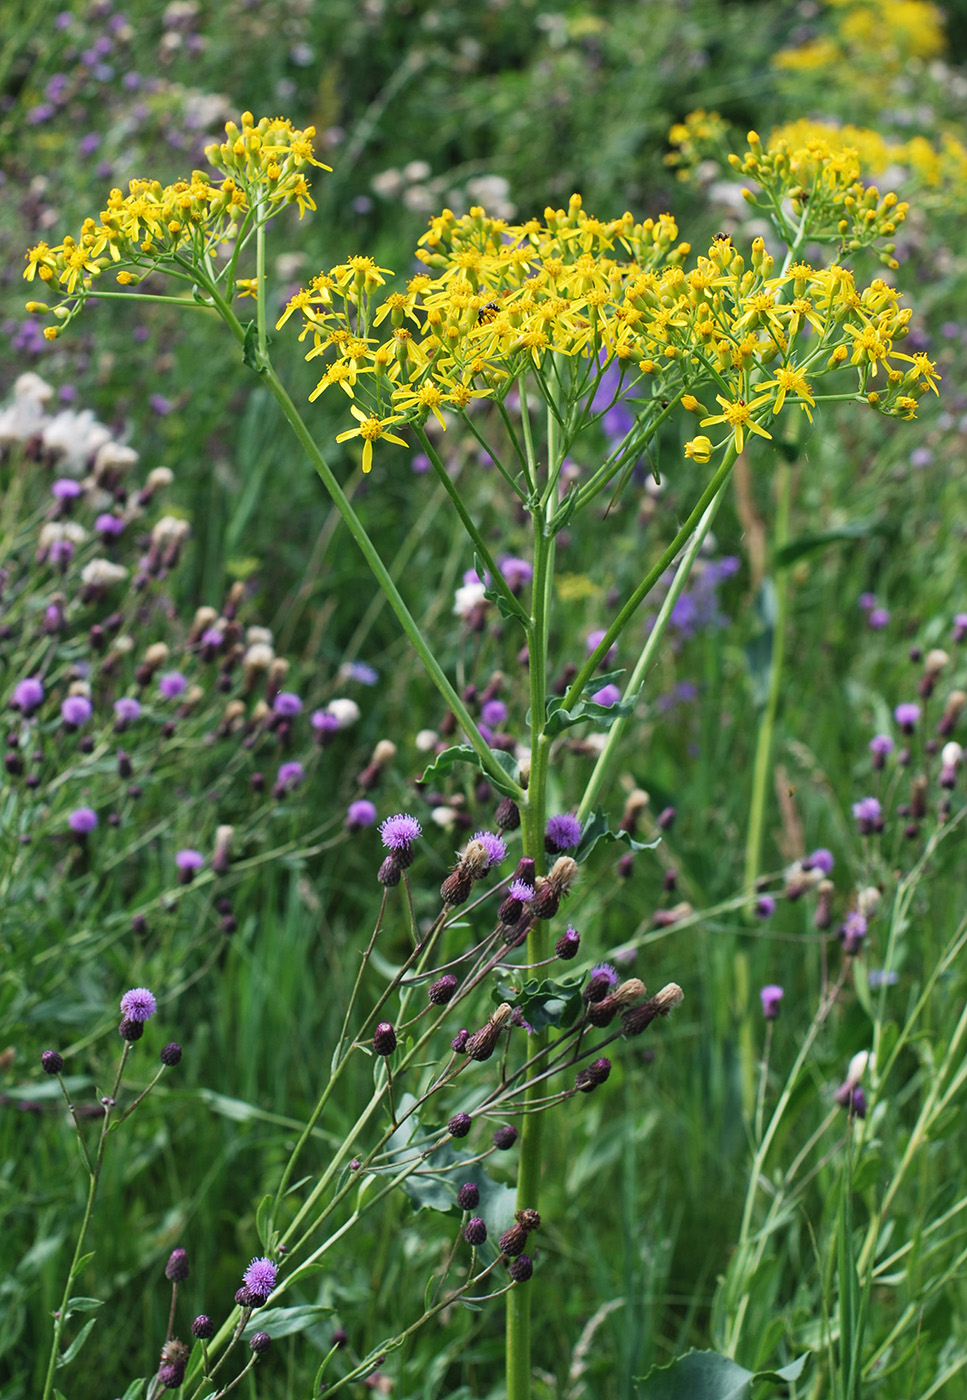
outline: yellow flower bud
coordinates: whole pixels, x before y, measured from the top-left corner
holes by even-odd
[[[703,464],[709,461],[713,447],[710,439],[703,434],[686,443],[684,451],[686,457]]]

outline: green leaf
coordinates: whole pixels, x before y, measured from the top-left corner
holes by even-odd
[[[265,374],[265,366],[258,345],[258,329],[256,321],[250,321],[245,328],[245,335],[243,345],[243,364],[260,374]]]
[[[574,859],[580,864],[586,861],[597,844],[602,841],[610,843],[619,842],[624,843],[630,850],[637,851],[654,849],[660,842],[660,836],[649,842],[643,842],[633,839],[628,832],[620,830],[616,832],[609,829],[607,818],[602,808],[598,806],[584,825],[578,848],[573,853]]]
[[[65,1352],[60,1355],[57,1360],[57,1366],[63,1366],[72,1361],[82,1348],[95,1324],[97,1319],[93,1317],[86,1322]]]
[[[639,1380],[643,1400],[751,1400],[753,1383],[762,1380],[786,1382],[798,1379],[808,1358],[806,1354],[779,1370],[752,1372],[740,1366],[729,1358],[711,1351],[693,1351],[661,1368],[653,1368],[643,1380]]]
[[[871,1020],[875,1019],[871,998],[868,968],[863,959],[859,957],[853,960],[853,985],[857,1000],[865,1013]]]
[[[260,1331],[268,1332],[271,1337],[275,1339],[303,1331],[314,1323],[322,1320],[333,1312],[333,1307],[314,1304],[301,1304],[288,1307],[260,1309],[244,1329],[243,1336],[249,1337]]]
[[[611,706],[605,706],[591,700],[579,699],[570,710],[565,710],[562,697],[552,697],[548,700],[544,731],[548,737],[552,737],[577,724],[590,722],[607,731],[619,718],[633,713],[640,694],[640,689]]]
[[[86,1266],[94,1257],[95,1251],[91,1251],[78,1259],[71,1272],[71,1279],[76,1278],[83,1270]]]
[[[852,1179],[852,1189],[856,1194],[860,1194],[869,1188],[875,1185],[879,1175],[881,1164],[880,1158],[876,1153],[870,1152],[865,1155],[855,1166]]]
[[[259,1202],[256,1215],[256,1229],[258,1237],[267,1255],[271,1251],[271,1245],[270,1234],[272,1225],[274,1196],[266,1193]]]
[[[103,1306],[104,1300],[90,1297],[78,1296],[69,1299],[65,1311],[65,1322],[74,1312],[92,1312]]]
[[[423,772],[420,779],[421,783],[433,783],[450,773],[457,763],[467,763],[479,770],[496,789],[506,795],[514,797],[516,790],[518,767],[516,759],[511,755],[497,749],[491,750],[493,757],[501,768],[506,772],[508,780],[506,786],[489,771],[484,770],[480,759],[475,750],[468,745],[457,745],[442,751]]]
[[[571,1024],[581,1005],[581,978],[576,978],[563,981],[531,979],[518,989],[508,983],[499,983],[493,994],[496,1002],[509,1002],[520,1010],[525,1020],[538,1032],[550,1026],[556,1027]]]
[[[875,535],[886,536],[889,532],[886,523],[881,521],[865,521],[810,535],[801,536],[788,542],[776,551],[774,563],[776,568],[786,568],[800,559],[835,544],[850,542],[860,539],[866,539]]]
[[[474,568],[478,576],[484,582],[484,596],[496,606],[501,616],[505,619],[515,619],[520,622],[526,623],[527,615],[522,605],[516,602],[513,606],[506,595],[491,582],[488,582],[488,570],[479,555],[474,554]]]
[[[131,1382],[121,1398],[121,1400],[140,1400],[146,1382],[146,1378],[138,1378]]]

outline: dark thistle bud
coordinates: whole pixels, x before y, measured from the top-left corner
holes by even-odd
[[[56,1050],[48,1049],[41,1053],[41,1064],[44,1072],[51,1076],[55,1076],[63,1070],[64,1064],[62,1056]]]
[[[162,1064],[168,1067],[172,1067],[178,1064],[182,1057],[182,1047],[176,1042],[170,1042],[161,1049],[160,1056]]]
[[[19,753],[14,750],[8,750],[5,754],[4,765],[7,772],[12,776],[20,776],[23,772],[23,760]]]
[[[189,1277],[189,1268],[187,1252],[184,1248],[176,1248],[171,1252],[165,1267],[165,1278],[174,1283],[180,1283]]]
[[[451,1042],[451,1049],[457,1053],[464,1053],[467,1042],[469,1038],[469,1032],[467,1028],[462,1028]]]
[[[527,884],[533,886],[536,878],[536,868],[534,860],[528,857],[522,857],[518,863],[517,867],[514,873],[513,879],[522,881]]]
[[[162,1389],[176,1389],[182,1384],[186,1367],[184,1362],[180,1363],[171,1362],[162,1365],[157,1374],[158,1381]]]
[[[429,1003],[437,1005],[446,1005],[453,996],[458,984],[458,979],[453,973],[447,973],[432,983],[428,991]]]
[[[463,1138],[468,1134],[472,1125],[472,1120],[469,1114],[464,1112],[460,1112],[453,1115],[450,1119],[448,1125],[448,1131],[451,1137],[456,1138]]]
[[[124,1018],[118,1026],[118,1032],[121,1038],[130,1043],[136,1042],[143,1036],[144,1028],[143,1022],[129,1018]]]
[[[144,914],[137,914],[132,917],[131,924],[132,931],[137,935],[142,936],[148,932],[148,924]]]
[[[533,1263],[531,1257],[525,1254],[521,1254],[509,1263],[509,1273],[515,1283],[522,1283],[528,1281],[533,1275]]]
[[[630,853],[625,853],[620,858],[617,865],[617,874],[620,879],[626,879],[630,878],[633,872],[633,855]]]
[[[519,1223],[529,1232],[533,1231],[540,1227],[541,1223],[541,1218],[537,1210],[530,1208],[526,1208],[515,1212],[515,1220]]]
[[[445,903],[451,906],[457,906],[466,902],[472,892],[473,883],[471,875],[459,865],[441,884],[441,897]]]
[[[522,1254],[527,1242],[528,1230],[519,1222],[513,1225],[500,1236],[498,1244],[502,1253],[513,1257]]]
[[[834,1093],[834,1100],[840,1106],[848,1109],[850,1118],[857,1117],[862,1119],[866,1117],[867,1103],[865,1093],[860,1084],[847,1081]]]
[[[680,1004],[684,994],[678,984],[670,983],[646,1002],[623,1012],[621,1019],[622,1031],[625,1036],[632,1037],[642,1033],[657,1016],[666,1017],[672,1009]]]
[[[480,1061],[488,1059],[493,1053],[502,1028],[511,1016],[512,1008],[508,1003],[501,1003],[495,1010],[484,1027],[469,1036],[464,1051],[471,1060]]]
[[[617,975],[609,965],[604,965],[592,970],[592,974],[582,993],[583,999],[587,1005],[599,1002],[605,999],[617,983]]]
[[[234,1296],[236,1304],[243,1308],[251,1308],[257,1306],[260,1300],[251,1291],[247,1286],[243,1285],[236,1291]]]
[[[662,887],[665,892],[673,893],[677,890],[678,874],[677,869],[673,868],[669,868],[664,874],[662,882]]]
[[[572,960],[578,952],[580,944],[580,936],[574,928],[569,927],[564,935],[555,943],[555,951],[558,957],[563,960]]]
[[[590,1093],[606,1081],[611,1071],[611,1061],[605,1057],[601,1057],[579,1071],[575,1080],[575,1088],[584,1093]]]
[[[505,797],[498,803],[495,814],[495,824],[499,830],[510,831],[518,829],[521,824],[520,812],[515,802],[509,797]]]
[[[124,750],[117,750],[117,768],[119,777],[126,780],[132,776],[133,768],[129,755]]]
[[[475,1247],[482,1245],[487,1240],[487,1227],[482,1217],[474,1216],[469,1219],[464,1229],[464,1237],[467,1243]]]
[[[546,920],[552,918],[557,913],[560,902],[560,896],[547,879],[542,877],[537,877],[534,896],[531,906],[531,912],[536,920]]]
[[[813,924],[817,929],[822,930],[829,928],[832,922],[832,900],[836,889],[830,880],[824,880],[817,886],[817,905],[813,919]]]
[[[203,1314],[197,1316],[194,1320],[191,1326],[191,1331],[194,1338],[200,1340],[207,1340],[214,1336],[216,1328],[213,1322],[209,1316]]]
[[[380,865],[377,877],[379,883],[385,887],[395,887],[400,883],[402,870],[394,855],[387,855]]]
[[[382,1022],[377,1025],[372,1042],[374,1052],[381,1056],[387,1056],[393,1053],[397,1047],[397,1039],[395,1030],[390,1022]]]
[[[256,1333],[251,1337],[249,1345],[252,1351],[258,1356],[265,1355],[270,1349],[272,1344],[270,1335],[261,1331]]]
[[[459,1207],[463,1210],[473,1209],[479,1202],[480,1194],[478,1186],[472,1182],[466,1182],[458,1189],[456,1200]]]
[[[665,831],[670,830],[675,821],[677,813],[674,807],[668,805],[659,815],[656,821],[656,824],[660,830]]]
[[[499,1127],[494,1133],[493,1142],[496,1149],[503,1151],[508,1150],[513,1147],[517,1140],[518,1136],[518,1132],[516,1128],[510,1125]]]
[[[603,1027],[609,1024],[616,1014],[646,995],[646,987],[639,979],[633,978],[624,982],[608,995],[589,1004],[587,1014],[589,1022],[598,1027]]]

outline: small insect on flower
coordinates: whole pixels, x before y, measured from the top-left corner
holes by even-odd
[[[478,312],[477,319],[478,324],[488,324],[494,320],[499,314],[500,309],[497,301],[492,301],[481,307]]]

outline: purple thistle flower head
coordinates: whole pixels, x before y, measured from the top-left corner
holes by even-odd
[[[488,861],[488,868],[500,863],[506,858],[507,850],[505,842],[498,836],[488,831],[477,831],[471,839],[482,844],[487,853]]]
[[[608,684],[593,694],[591,698],[596,703],[602,706],[610,708],[618,703],[621,698],[621,691],[615,684]]]
[[[351,803],[347,811],[346,826],[348,830],[355,831],[373,825],[377,818],[377,810],[374,804],[366,799],[360,799]]]
[[[850,956],[855,956],[861,949],[868,927],[866,918],[857,911],[852,911],[846,917],[839,931],[845,953]]]
[[[120,999],[120,1010],[125,1019],[138,1023],[144,1023],[154,1015],[157,1009],[156,997],[147,988],[140,987],[127,990]]]
[[[17,683],[13,692],[13,703],[24,715],[29,715],[41,705],[44,697],[44,690],[42,682],[37,677],[27,677]]]
[[[602,963],[592,967],[589,980],[594,981],[602,980],[606,985],[609,991],[619,983],[619,974],[612,964]]]
[[[95,521],[95,528],[100,535],[106,539],[115,539],[124,531],[125,523],[119,516],[109,512],[98,514]]]
[[[888,735],[882,734],[878,734],[871,739],[868,746],[870,752],[877,758],[885,758],[895,747],[893,739]]]
[[[373,686],[377,684],[379,679],[379,674],[376,669],[364,662],[358,661],[353,661],[340,666],[340,675],[345,678],[367,686]]]
[[[273,713],[286,718],[298,715],[303,707],[301,698],[293,692],[279,692],[273,700]]]
[[[59,478],[53,482],[51,489],[52,495],[57,499],[63,501],[71,501],[77,499],[82,493],[83,489],[80,482],[72,478]]]
[[[853,804],[852,813],[858,824],[861,834],[869,834],[874,831],[881,818],[881,804],[877,798],[868,796]]]
[[[84,724],[91,718],[93,711],[92,703],[86,697],[79,695],[69,695],[61,704],[61,715],[65,724],[75,728]]]
[[[224,632],[219,627],[210,627],[203,631],[199,640],[202,647],[206,649],[217,650],[223,645],[225,638]]]
[[[404,851],[422,834],[419,822],[412,815],[401,813],[385,819],[379,828],[383,846],[392,851]]]
[[[549,853],[561,853],[578,846],[581,836],[581,822],[570,812],[549,817],[545,830],[545,847]]]
[[[164,673],[159,677],[158,688],[163,697],[170,699],[176,698],[184,692],[187,687],[187,681],[182,673],[176,671]]]
[[[68,817],[68,826],[75,835],[84,836],[94,831],[98,825],[98,818],[96,812],[91,807],[81,807],[72,811]]]
[[[498,559],[498,566],[507,584],[514,593],[521,591],[531,580],[533,576],[533,568],[528,560],[512,556],[505,556]]]
[[[176,868],[183,874],[187,873],[193,875],[203,867],[205,862],[203,854],[197,850],[189,848],[185,848],[176,852],[175,861]]]
[[[905,702],[896,706],[893,717],[904,734],[912,734],[921,714],[920,706],[911,702]]]
[[[770,984],[760,989],[760,996],[762,1007],[762,1014],[766,1020],[775,1020],[778,1016],[781,1002],[784,996],[784,990],[780,985]]]
[[[756,916],[762,919],[770,918],[775,911],[776,903],[774,898],[767,894],[762,894],[756,899],[755,910]]]
[[[283,791],[290,791],[301,784],[305,777],[305,772],[302,764],[296,761],[290,761],[280,765],[277,775],[276,786]]]
[[[141,714],[141,704],[132,697],[120,697],[114,704],[113,708],[118,721],[124,724],[137,720]]]
[[[858,599],[858,606],[865,612],[870,612],[877,604],[876,596],[872,593],[868,592],[863,592]]]
[[[243,1273],[243,1283],[252,1296],[262,1302],[268,1299],[275,1285],[277,1277],[277,1267],[272,1261],[265,1257],[255,1257]]]
[[[498,726],[506,720],[508,713],[507,705],[501,700],[495,698],[485,702],[481,709],[481,718],[487,726]]]
[[[310,718],[310,723],[319,742],[324,743],[338,732],[340,728],[340,723],[337,716],[325,710],[318,710],[313,712]]]
[[[525,903],[530,901],[534,895],[534,887],[525,881],[516,878],[511,884],[508,890],[508,897]]]
[[[807,871],[818,870],[826,877],[830,875],[834,867],[834,858],[831,852],[826,848],[817,848],[802,861],[802,868]]]
[[[874,607],[868,614],[868,625],[873,630],[883,630],[889,625],[891,618],[891,614],[886,608],[878,607]]]

